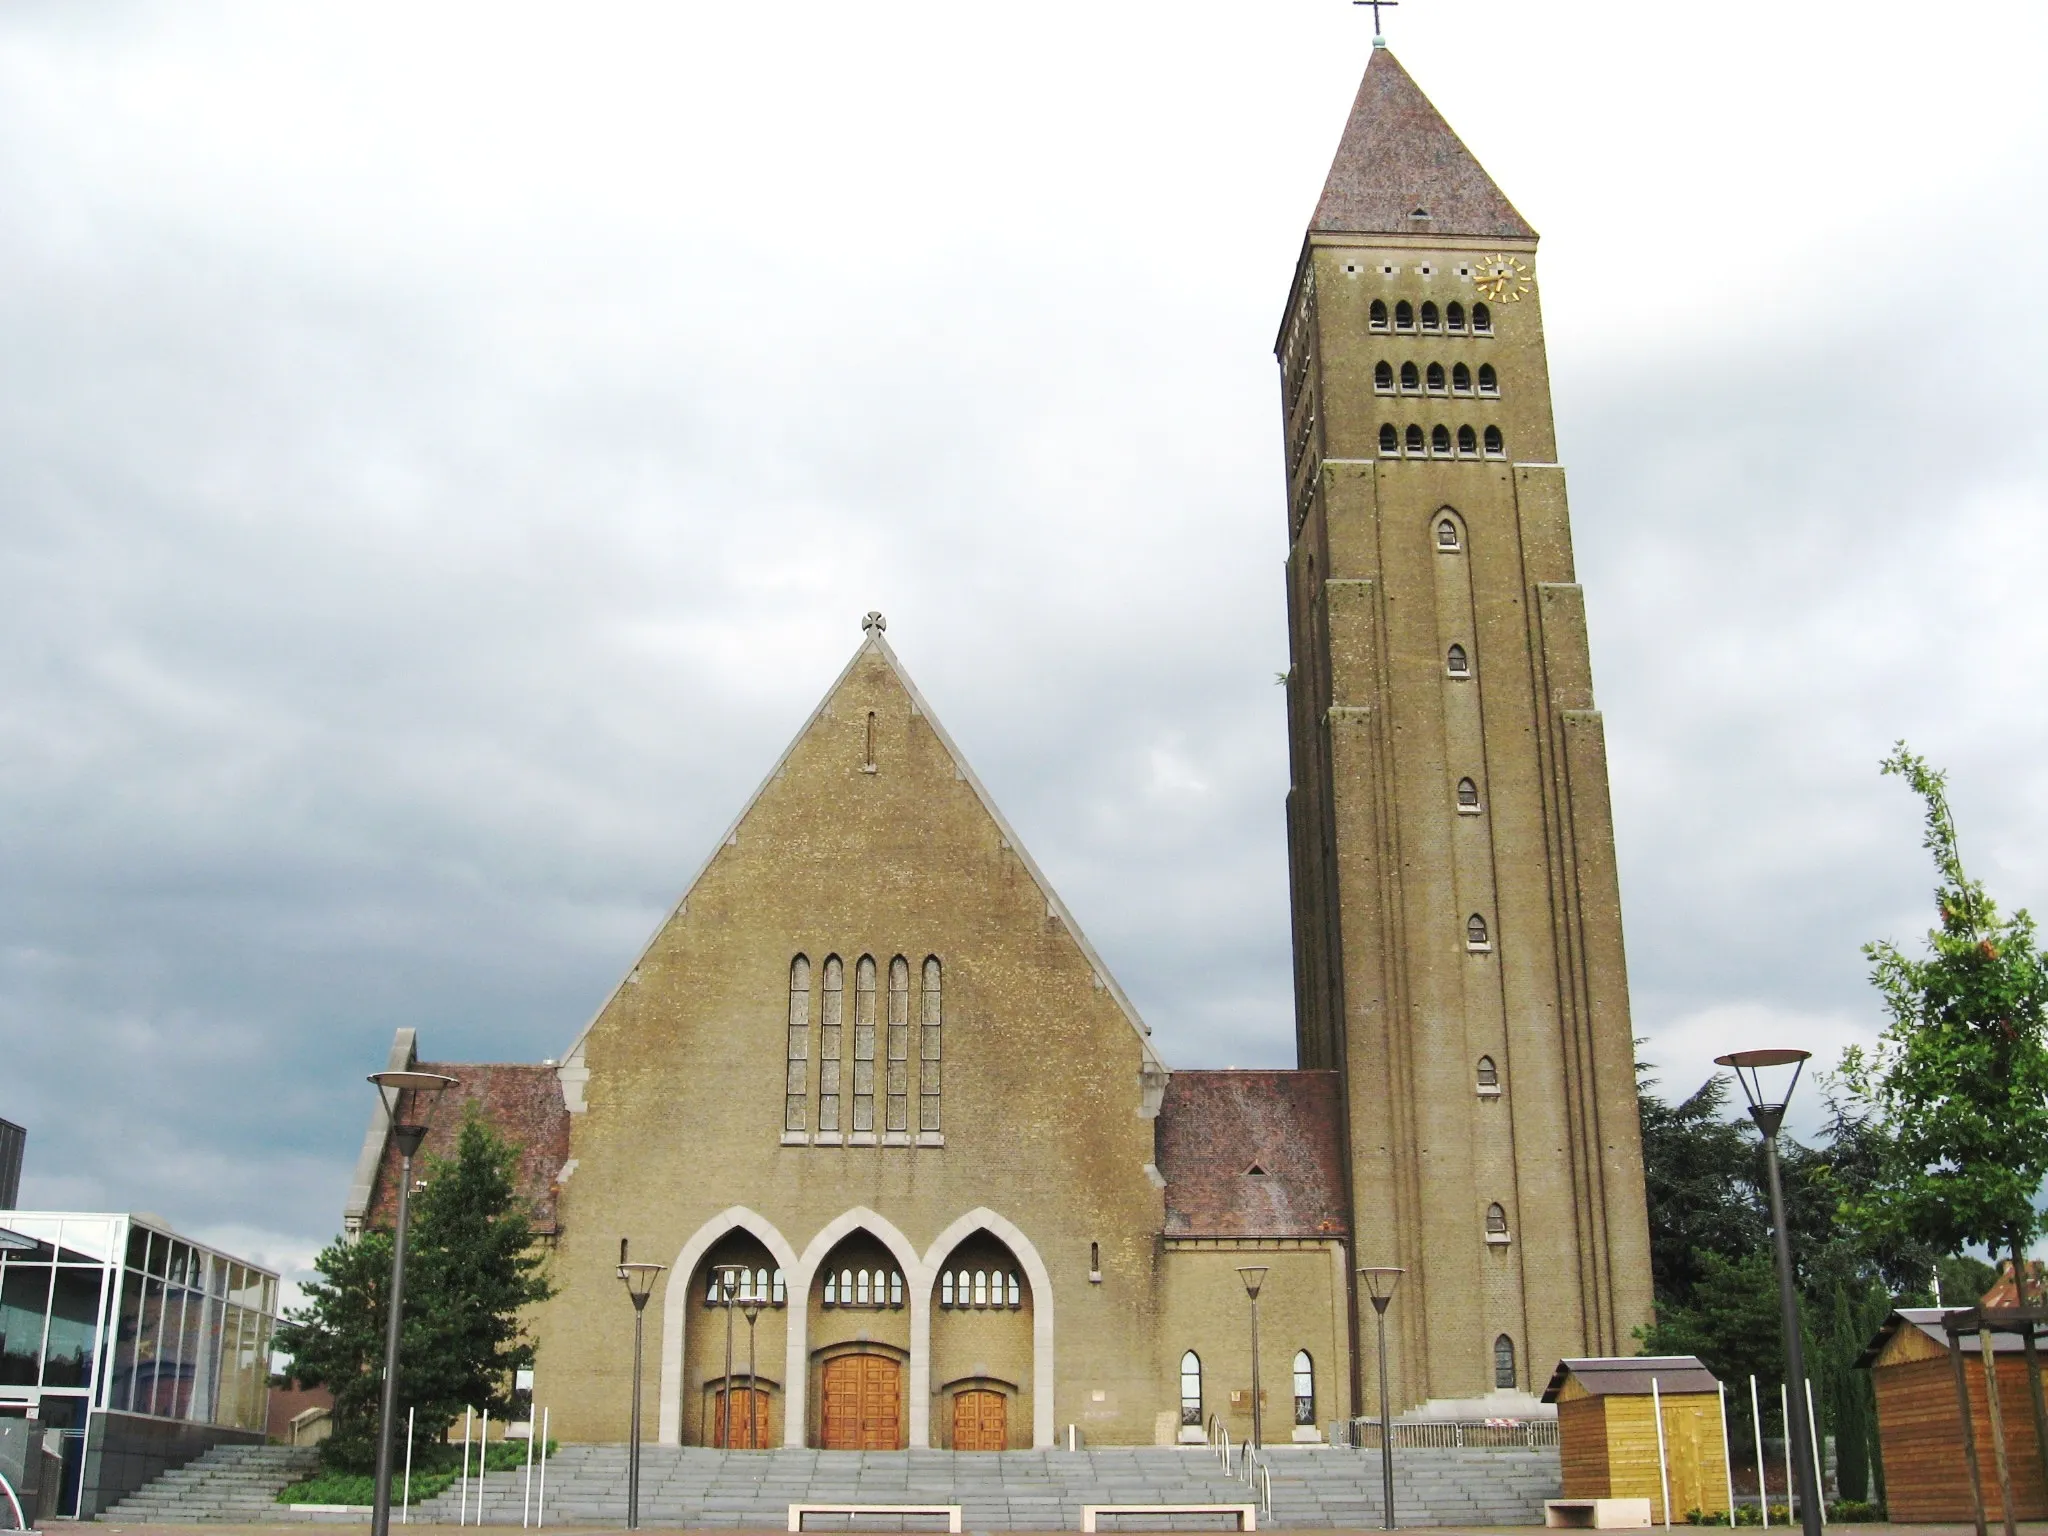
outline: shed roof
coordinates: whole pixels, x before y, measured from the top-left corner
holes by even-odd
[[[1280,1070],[1174,1071],[1165,1089],[1157,1125],[1157,1167],[1165,1180],[1166,1236],[1344,1236],[1348,1233],[1340,1145],[1337,1073],[1328,1071]]]
[[[1569,1359],[1559,1361],[1541,1400],[1553,1404],[1570,1376],[1590,1395],[1651,1395],[1653,1384],[1664,1395],[1717,1392],[1720,1381],[1696,1355],[1653,1357],[1648,1356]]]
[[[1856,1362],[1859,1368],[1871,1368],[1900,1331],[1914,1329],[1946,1352],[1949,1340],[1941,1320],[1946,1316],[1972,1308],[1903,1308],[1894,1310],[1870,1341]],[[2018,1331],[1993,1329],[1994,1353],[2021,1353],[2025,1345]],[[1980,1336],[1971,1330],[1960,1335],[1961,1350],[1966,1354],[1982,1355]]]

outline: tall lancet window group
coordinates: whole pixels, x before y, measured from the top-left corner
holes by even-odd
[[[924,960],[921,999],[921,1026],[919,1122],[919,1132],[937,1133],[940,1129],[940,1109],[943,1006],[941,988],[942,970],[939,958],[932,956]]]
[[[892,1133],[907,1134],[909,1127],[909,1067],[908,1058],[910,991],[909,968],[905,958],[899,954],[890,962],[886,1054],[886,1130]]]
[[[801,1132],[807,1128],[811,969],[807,956],[797,955],[791,964],[787,1029],[787,1073],[784,1130]]]
[[[837,1134],[841,1128],[843,1009],[843,964],[834,954],[825,961],[820,1012],[819,1092],[819,1131]]]
[[[857,964],[854,1016],[852,1133],[872,1135],[875,1129],[874,1112],[876,1036],[876,966],[872,957],[863,955]]]

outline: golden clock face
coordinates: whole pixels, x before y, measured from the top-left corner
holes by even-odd
[[[1517,303],[1533,290],[1533,280],[1528,265],[1514,255],[1496,254],[1482,259],[1475,269],[1476,285],[1480,293],[1493,302]]]

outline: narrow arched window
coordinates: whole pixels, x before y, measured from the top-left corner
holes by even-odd
[[[1470,669],[1469,658],[1463,646],[1459,644],[1453,644],[1448,650],[1446,658],[1446,671],[1455,676],[1464,676],[1469,674]]]
[[[1415,392],[1421,389],[1421,374],[1416,364],[1412,360],[1401,364],[1400,377],[1400,389],[1405,392]]]
[[[1412,331],[1415,325],[1413,306],[1406,300],[1398,302],[1395,308],[1395,328],[1400,331]]]
[[[1293,1381],[1294,1416],[1293,1421],[1297,1426],[1312,1426],[1316,1423],[1313,1361],[1307,1351],[1298,1351],[1294,1358],[1292,1371]]]
[[[1503,1206],[1497,1202],[1489,1205],[1486,1216],[1486,1231],[1489,1238],[1504,1238],[1508,1236],[1509,1230],[1506,1214]]]
[[[1180,1374],[1181,1423],[1183,1427],[1200,1427],[1202,1423],[1202,1369],[1197,1353],[1185,1351],[1181,1359]]]
[[[1448,426],[1438,425],[1432,430],[1432,452],[1438,456],[1448,457],[1452,451],[1452,439]]]
[[[1440,550],[1457,550],[1462,546],[1457,526],[1454,520],[1448,517],[1440,520],[1437,526],[1437,545]]]
[[[1496,1390],[1511,1390],[1517,1387],[1518,1381],[1514,1342],[1508,1334],[1497,1336],[1494,1346],[1494,1378]]]
[[[1489,932],[1487,924],[1483,916],[1476,913],[1470,916],[1466,925],[1468,948],[1483,949],[1489,946]]]
[[[954,1304],[954,1285],[952,1271],[942,1272],[940,1291],[940,1306],[951,1308]]]
[[[1477,809],[1480,803],[1478,790],[1475,781],[1468,776],[1459,780],[1456,791],[1457,804],[1462,809]]]
[[[1428,367],[1426,373],[1426,387],[1429,392],[1439,394],[1446,391],[1446,374],[1441,362],[1433,362]]]
[[[838,1305],[839,1291],[838,1280],[837,1276],[828,1271],[825,1280],[823,1303],[826,1307]]]
[[[1505,453],[1503,436],[1498,426],[1488,425],[1484,432],[1484,449],[1487,456],[1500,457]]]
[[[1392,423],[1381,425],[1379,436],[1380,452],[1385,455],[1393,455],[1399,453],[1399,435],[1396,427]]]
[[[1395,386],[1394,372],[1391,364],[1384,359],[1376,363],[1374,373],[1374,386],[1377,392],[1391,393]]]
[[[941,1128],[941,1088],[943,1029],[942,967],[938,957],[928,956],[922,966],[919,1097],[919,1128],[921,1133],[937,1134]]]
[[[868,711],[866,718],[865,740],[863,766],[867,771],[873,771],[876,766],[876,712]]]
[[[1477,457],[1479,450],[1478,437],[1471,425],[1467,424],[1459,427],[1457,437],[1457,450],[1460,457]]]
[[[862,956],[857,964],[854,1014],[852,1132],[872,1134],[875,1128],[874,1117],[876,1034],[876,998],[877,968],[872,956]]]
[[[1010,1272],[1007,1276],[1007,1297],[1008,1305],[1012,1310],[1021,1307],[1021,1286],[1019,1276],[1014,1272]]]
[[[901,1136],[908,1136],[910,1079],[909,1050],[910,971],[906,958],[900,955],[891,960],[889,974],[888,1020],[885,1043],[886,1065],[886,1129]]]
[[[903,1304],[903,1277],[900,1271],[891,1271],[889,1278],[889,1305],[893,1308],[900,1308]]]
[[[785,1132],[806,1131],[808,1118],[811,966],[807,958],[799,953],[791,962],[787,1025],[785,1104]]]
[[[705,1302],[706,1306],[716,1306],[719,1301],[719,1280],[717,1268],[713,1268],[709,1272],[707,1278],[707,1291]]]
[[[1461,395],[1471,393],[1473,387],[1471,370],[1467,364],[1460,362],[1452,369],[1452,393]]]
[[[1495,1061],[1491,1056],[1483,1055],[1479,1060],[1477,1066],[1477,1086],[1482,1089],[1499,1088],[1499,1076]]]
[[[1481,334],[1489,334],[1492,330],[1491,314],[1488,306],[1483,302],[1474,304],[1471,315],[1472,331]]]
[[[836,1138],[841,1128],[843,1004],[843,964],[835,954],[825,960],[820,1000],[819,1078],[819,1105],[818,1130]]]
[[[1492,364],[1482,364],[1478,370],[1477,379],[1478,394],[1486,395],[1497,395],[1499,391],[1497,372]]]
[[[870,1274],[863,1268],[854,1274],[855,1292],[854,1301],[856,1305],[865,1306],[870,1304]]]
[[[1091,1277],[1099,1279],[1101,1271],[1100,1250],[1099,1242],[1090,1242],[1090,1261],[1089,1265]]]
[[[1423,456],[1426,451],[1426,439],[1422,426],[1412,424],[1407,428],[1405,437],[1406,451],[1410,456]]]
[[[1371,330],[1384,331],[1388,329],[1388,308],[1383,300],[1376,299],[1371,302],[1369,313],[1369,323]]]
[[[1454,334],[1464,332],[1466,320],[1465,311],[1461,303],[1454,301],[1447,305],[1445,313],[1446,329]]]
[[[976,1270],[973,1277],[973,1286],[974,1306],[979,1307],[985,1307],[988,1301],[987,1290],[987,1275],[985,1271]]]
[[[773,1305],[778,1306],[785,1305],[787,1300],[787,1286],[785,1271],[778,1267],[772,1272],[772,1287],[771,1300]]]
[[[1440,319],[1438,307],[1434,302],[1425,302],[1420,308],[1420,329],[1426,332],[1436,332],[1440,327]]]

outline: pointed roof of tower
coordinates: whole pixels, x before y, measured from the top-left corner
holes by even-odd
[[[1374,234],[1421,233],[1535,239],[1536,235],[1388,48],[1375,46],[1310,226],[1313,231]]]

